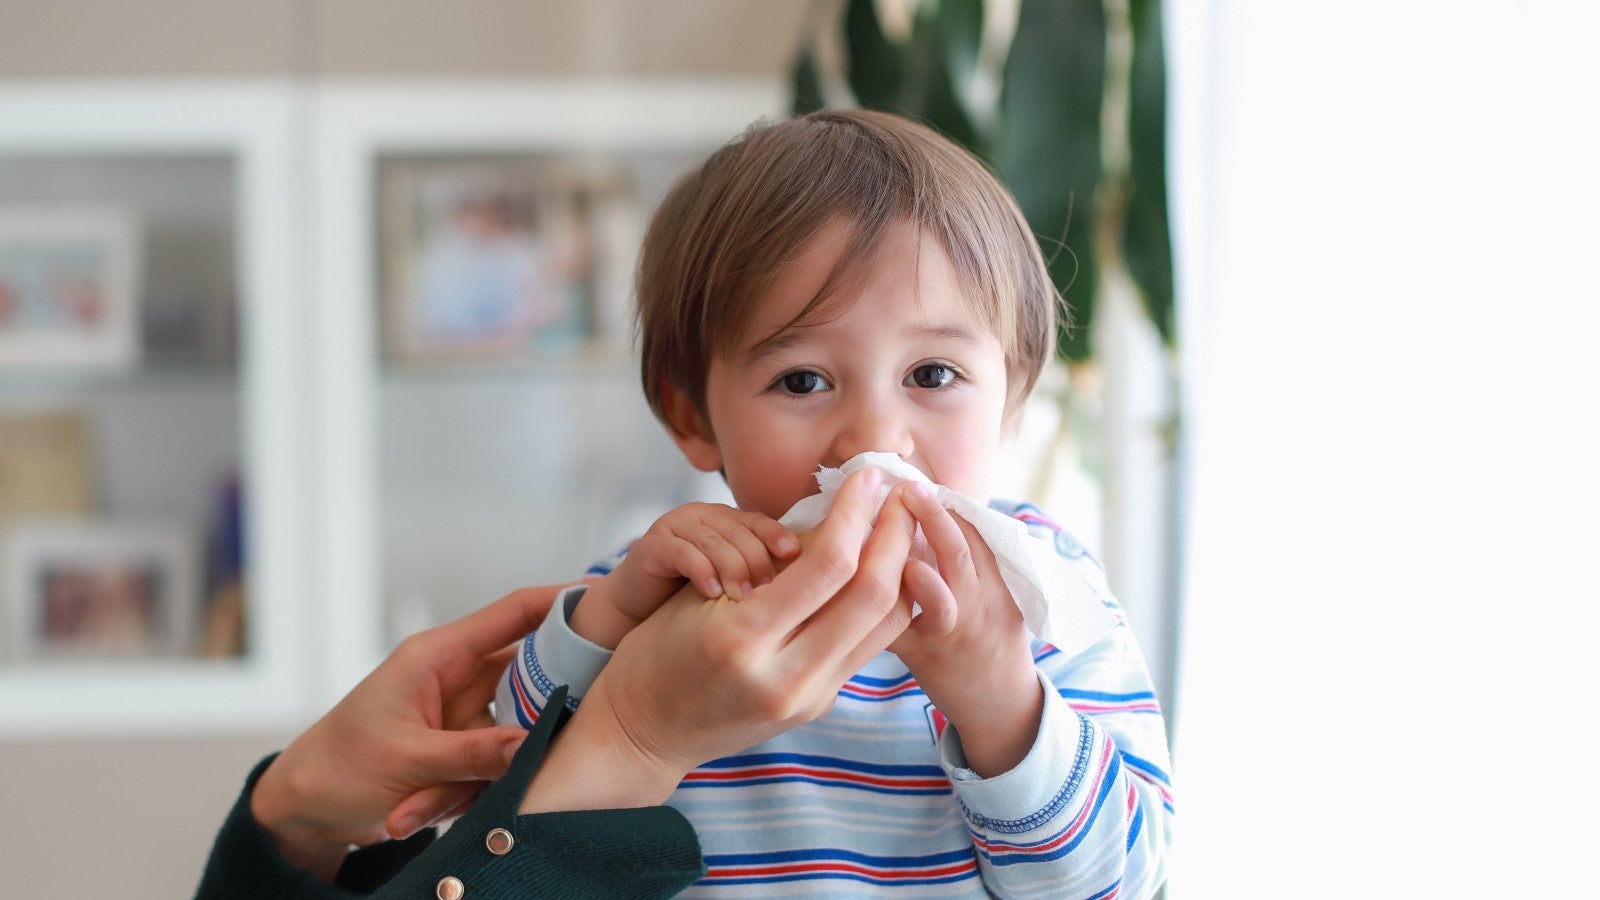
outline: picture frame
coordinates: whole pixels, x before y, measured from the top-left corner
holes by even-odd
[[[115,523],[92,520],[39,520],[14,523],[5,537],[5,566],[15,658],[20,661],[70,660],[121,661],[182,657],[192,652],[196,642],[198,558],[194,541],[180,529],[163,523]]]
[[[0,371],[123,368],[137,362],[139,346],[136,307],[139,259],[137,222],[129,212],[114,207],[72,206],[0,207]]]
[[[384,153],[375,160],[380,295],[384,355],[388,362],[405,366],[460,363],[487,364],[566,358],[615,350],[624,345],[632,269],[644,219],[632,176],[623,161],[600,154],[525,153],[457,151],[445,154]]]

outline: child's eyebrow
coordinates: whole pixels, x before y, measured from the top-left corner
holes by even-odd
[[[923,336],[933,339],[953,340],[963,343],[976,346],[984,343],[983,336],[970,328],[958,325],[938,325],[926,324],[916,330]]]
[[[778,355],[791,348],[808,342],[811,338],[803,332],[804,326],[791,326],[783,331],[749,348],[744,355],[744,366],[755,366],[767,358]],[[931,340],[953,341],[974,347],[981,346],[984,342],[983,335],[968,327],[952,324],[922,324],[911,329],[916,335]]]
[[[806,342],[807,338],[801,331],[801,326],[792,326],[750,347],[745,354],[744,365],[753,366],[768,358],[779,354],[792,347]]]

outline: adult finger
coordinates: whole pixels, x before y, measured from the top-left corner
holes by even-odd
[[[454,811],[467,808],[488,783],[483,781],[465,781],[434,785],[412,794],[395,807],[386,818],[385,829],[392,838],[399,840],[410,836],[423,828],[448,818]]]
[[[496,726],[460,731],[436,730],[422,730],[411,736],[404,747],[406,774],[413,783],[425,785],[457,781],[492,780],[504,775],[515,752],[527,735],[526,730],[516,726]]]
[[[834,649],[842,680],[856,671],[903,631],[911,616],[909,599],[902,599],[900,585],[915,531],[915,522],[900,500],[892,496],[884,505],[861,552],[856,572],[847,585],[799,629],[791,643],[799,660],[827,659],[829,647]],[[838,648],[849,648],[840,656]],[[813,551],[808,549],[801,562]]]
[[[825,518],[813,532],[808,548],[769,584],[756,589],[751,597],[761,602],[740,605],[748,614],[767,616],[766,624],[785,633],[792,631],[808,619],[854,577],[863,552],[863,538],[868,538],[878,501],[878,493],[883,474],[875,467],[867,467],[849,476],[839,489]]]

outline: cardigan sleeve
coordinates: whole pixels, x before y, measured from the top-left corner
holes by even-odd
[[[471,810],[434,841],[391,842],[368,851],[357,866],[355,853],[339,873],[345,882],[355,868],[365,869],[368,883],[390,876],[374,894],[358,893],[325,883],[283,861],[266,831],[249,815],[249,794],[271,757],[256,768],[218,836],[196,896],[197,900],[276,898],[344,900],[366,896],[385,898],[432,898],[441,879],[456,878],[474,900],[506,898],[670,897],[698,879],[705,871],[697,837],[680,812],[663,806],[518,815],[518,806],[554,732],[566,715],[545,715],[530,732],[505,776],[485,789]],[[565,688],[551,696],[560,710]]]

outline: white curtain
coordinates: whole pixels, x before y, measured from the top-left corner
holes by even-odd
[[[1166,4],[1173,83],[1172,144],[1191,470],[1174,753],[1179,835],[1167,898],[1594,896],[1587,865],[1600,845],[1594,768],[1600,631],[1600,51],[1600,13],[1592,3],[1183,0]]]

